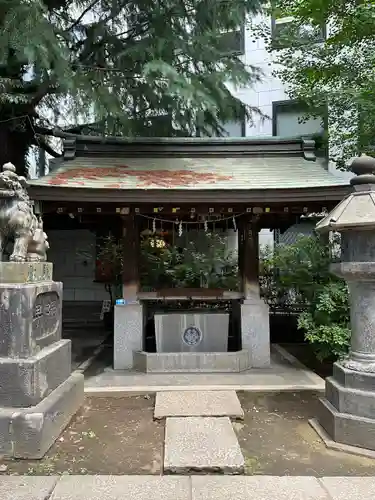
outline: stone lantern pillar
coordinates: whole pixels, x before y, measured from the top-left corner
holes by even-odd
[[[348,285],[350,301],[351,349],[347,358],[334,364],[333,376],[326,380],[325,398],[321,399],[321,412],[319,423],[333,441],[347,445],[375,450],[375,174],[375,158],[364,155],[353,160],[351,169],[357,176],[352,179],[353,192],[335,207],[331,213],[318,223],[316,228],[318,232],[337,231],[341,233],[341,261],[330,265],[332,272],[345,279]]]

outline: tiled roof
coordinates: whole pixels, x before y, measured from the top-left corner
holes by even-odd
[[[152,158],[148,157],[110,158],[94,156],[90,157],[77,157],[70,161],[64,161],[57,170],[46,176],[29,182],[30,186],[55,186],[77,188],[95,188],[133,190],[171,189],[206,190],[239,190],[309,188],[348,185],[346,181],[337,178],[324,169],[318,161],[307,161],[301,156],[286,156],[278,156],[196,157],[162,157]]]

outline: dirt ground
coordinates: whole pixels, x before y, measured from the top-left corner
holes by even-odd
[[[245,458],[247,475],[260,474],[280,476],[284,475],[309,476],[362,476],[375,475],[375,461],[365,458],[327,449],[314,430],[309,426],[308,419],[319,416],[319,407],[318,398],[322,395],[309,392],[281,393],[270,394],[238,393],[245,415],[244,421],[233,423]]]
[[[164,431],[164,422],[153,422],[154,396],[130,395],[119,398],[86,398],[85,404],[45,457],[41,460],[0,461],[0,474],[50,475],[55,474],[160,474],[162,470]],[[318,394],[309,392],[264,394],[238,393],[245,415],[243,422],[233,422],[245,459],[247,474],[273,475],[354,476],[364,476],[375,475],[375,460],[369,459],[327,449],[308,423],[308,419],[319,415]]]
[[[164,423],[153,421],[154,396],[129,396],[119,398],[86,398],[85,404],[44,458],[40,460],[22,460],[0,461],[0,471],[6,474],[50,475],[57,474],[157,474],[161,473],[164,435]]]

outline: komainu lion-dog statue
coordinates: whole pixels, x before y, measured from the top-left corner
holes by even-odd
[[[47,237],[43,230],[43,223],[41,218],[37,218],[33,211],[33,206],[27,192],[27,182],[25,177],[17,175],[14,165],[10,163],[6,163],[3,167],[3,171],[0,174],[0,245],[1,255],[5,244],[13,238],[14,242],[13,251],[9,258],[10,261],[17,262],[45,262],[47,257],[46,253],[49,248]]]

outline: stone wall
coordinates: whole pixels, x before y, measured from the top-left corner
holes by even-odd
[[[64,301],[100,302],[109,298],[108,294],[105,290],[103,284],[94,282],[95,276],[95,234],[89,230],[83,229],[77,230],[56,230],[48,231],[48,235],[51,249],[48,253],[48,260],[54,264],[54,280],[63,282],[64,288],[63,297]]]

